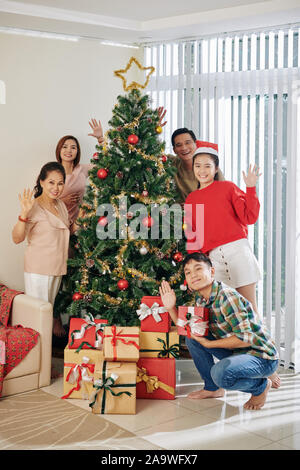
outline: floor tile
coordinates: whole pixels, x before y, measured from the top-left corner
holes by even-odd
[[[204,450],[252,450],[273,443],[269,440],[244,431],[223,422],[216,422],[207,416],[196,413],[158,426],[150,427],[137,433],[138,436],[164,448],[173,450],[177,449]]]
[[[264,446],[258,449],[259,450],[292,450],[291,448],[278,443],[279,442],[275,442],[266,446]]]
[[[292,449],[296,450],[300,450],[300,433],[299,433],[292,435],[284,439],[279,441],[279,444],[290,447]],[[162,445],[161,443],[160,445]]]
[[[105,419],[117,424],[127,430],[132,432],[136,432],[150,426],[159,426],[169,421],[173,421],[185,416],[192,416],[193,412],[185,409],[185,408],[173,406],[172,401],[162,400],[155,400],[137,399],[136,415],[106,415]]]

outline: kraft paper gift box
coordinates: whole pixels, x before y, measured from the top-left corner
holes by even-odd
[[[154,399],[175,399],[176,375],[176,363],[175,359],[169,358],[164,359],[156,358],[140,358],[137,364],[137,373],[136,396],[137,398]]]
[[[175,359],[179,357],[179,337],[176,326],[172,326],[169,332],[164,333],[160,332],[146,332],[140,331],[140,357],[148,357],[171,358],[175,358]]]
[[[70,322],[69,337],[68,345],[70,349],[87,349],[91,348],[102,349],[103,345],[103,335],[104,325],[109,322],[105,319],[94,319],[92,315],[88,314],[83,318],[71,318]]]
[[[141,322],[141,331],[147,331],[151,332],[155,331],[160,332],[169,332],[171,325],[171,319],[169,314],[163,305],[162,301],[160,296],[144,296],[141,300],[141,304],[138,310],[137,309],[137,314]]]
[[[113,325],[104,327],[103,345],[104,359],[107,361],[112,361],[137,362],[139,358],[139,327],[126,327]]]
[[[178,306],[178,315],[177,326],[178,334],[190,337],[192,332],[196,336],[207,336],[209,329],[208,323],[209,321],[209,309],[202,307]]]
[[[95,364],[98,361],[103,360],[103,352],[95,349],[76,351],[66,347],[64,351],[64,394],[62,398],[89,399],[93,391],[93,384]]]
[[[137,370],[136,363],[98,361],[95,366],[93,393],[89,406],[91,407],[94,414],[136,414],[136,376]]]

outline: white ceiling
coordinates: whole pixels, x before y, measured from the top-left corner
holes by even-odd
[[[208,34],[268,27],[292,23],[300,23],[300,0],[209,0],[148,0],[34,0],[24,1],[0,0],[0,27],[6,27],[74,35],[129,44],[136,44],[152,42],[197,37]]]

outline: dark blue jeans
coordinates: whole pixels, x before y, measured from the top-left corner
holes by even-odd
[[[231,349],[215,348],[208,349],[195,340],[186,337],[186,343],[198,371],[204,381],[204,390],[215,391],[220,388],[228,390],[237,390],[249,393],[255,396],[259,395],[265,390],[267,383],[267,378],[275,372],[278,366],[278,360],[270,360],[256,357],[246,353],[240,354],[234,354]],[[220,360],[215,365],[214,357]],[[213,340],[212,335],[207,338]]]

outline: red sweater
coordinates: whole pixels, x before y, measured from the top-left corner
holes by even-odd
[[[229,181],[215,181],[205,188],[196,190],[190,193],[185,200],[185,204],[190,206],[185,206],[185,223],[188,225],[185,231],[187,239],[187,249],[188,253],[199,251],[206,253],[217,247],[243,238],[247,238],[248,234],[248,230],[247,225],[255,223],[258,217],[260,205],[256,193],[256,187],[246,187],[246,194],[233,183]],[[203,217],[198,213],[198,226],[196,223],[196,204],[202,204],[204,210]],[[197,238],[197,245],[189,246],[189,242],[194,242]],[[190,232],[191,228],[194,233]]]

